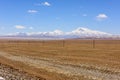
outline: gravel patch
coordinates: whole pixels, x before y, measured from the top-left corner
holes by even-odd
[[[46,80],[35,76],[33,76],[25,72],[17,70],[18,69],[14,69],[11,67],[6,65],[0,64],[0,77],[1,75],[0,80],[44,80]],[[2,78],[3,78],[4,79],[2,79]]]

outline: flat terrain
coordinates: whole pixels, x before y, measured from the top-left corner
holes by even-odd
[[[49,41],[21,40],[0,40],[0,64],[3,65],[10,67],[16,71],[17,71],[16,77],[18,73],[20,76],[22,71],[23,72],[29,77],[25,78],[25,80],[120,80],[120,40],[53,40]],[[4,77],[1,72],[0,72],[0,76],[2,76]],[[11,77],[11,79],[6,79],[9,80],[10,80],[14,77]],[[0,68],[0,71],[1,71],[2,68]],[[20,79],[15,79],[18,80],[22,80]],[[5,69],[6,71],[9,69]],[[10,74],[14,75],[11,73],[10,73]],[[3,73],[5,72],[4,70]],[[6,76],[8,75],[7,73]]]

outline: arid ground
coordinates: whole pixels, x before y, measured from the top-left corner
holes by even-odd
[[[120,80],[120,40],[53,40],[49,41],[29,40],[0,40],[0,66],[3,65],[7,66],[13,69],[15,69],[11,72],[10,69],[6,69],[5,68],[6,71],[3,71],[3,73],[7,71],[8,70],[9,70],[9,71],[9,75],[13,73],[14,71],[15,70],[19,72],[13,75],[19,76],[16,74],[25,73],[30,76],[34,78],[33,79],[29,77],[30,78],[22,79],[23,80]],[[0,76],[2,76],[4,77],[8,75],[8,73],[3,76],[1,72],[0,71]],[[8,80],[14,80],[12,76],[11,79],[9,77]],[[20,79],[15,79],[18,80],[22,80]],[[2,69],[1,66],[0,69]]]

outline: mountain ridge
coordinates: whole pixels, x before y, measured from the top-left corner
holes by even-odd
[[[77,38],[87,38],[94,39],[92,38],[99,39],[104,38],[102,39],[107,38],[120,38],[120,35],[115,35],[108,33],[95,30],[87,29],[89,28],[80,27],[70,32],[64,32],[60,30],[56,30],[49,32],[38,32],[24,33],[19,32],[17,33],[5,35],[5,37],[24,37],[25,39],[25,37],[40,38],[54,38],[52,39],[57,38],[55,39],[59,38],[57,39],[62,39]]]

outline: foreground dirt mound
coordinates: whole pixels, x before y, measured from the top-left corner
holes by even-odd
[[[5,80],[46,80],[35,76],[30,75],[25,72],[17,70],[18,69],[13,69],[12,67],[5,65],[4,65],[0,63],[0,77],[1,75],[4,79],[5,77]]]

